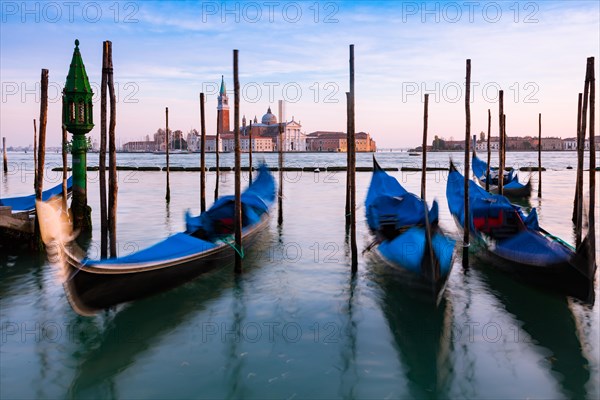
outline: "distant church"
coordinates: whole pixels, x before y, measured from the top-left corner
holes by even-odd
[[[248,125],[245,115],[243,116],[240,131],[241,150],[247,152],[251,146],[252,151],[263,152],[279,151],[279,125],[276,117],[269,106],[266,114],[262,118],[260,124],[256,116]],[[219,135],[219,151],[233,151],[234,147],[234,143],[233,132],[230,126],[229,109],[229,101],[223,76],[218,97],[217,114],[217,131]],[[301,124],[292,117],[292,121],[287,121],[283,123],[283,151],[288,152],[307,151],[306,135],[301,132]],[[207,151],[216,151],[216,136],[207,136]]]

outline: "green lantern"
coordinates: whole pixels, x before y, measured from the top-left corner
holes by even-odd
[[[73,199],[71,207],[73,215],[74,226],[85,230],[91,228],[91,209],[87,206],[86,161],[88,142],[85,135],[94,127],[92,100],[93,94],[79,48],[79,41],[75,39],[75,47],[69,71],[63,91],[63,123],[68,131],[74,135],[71,148],[73,173]]]

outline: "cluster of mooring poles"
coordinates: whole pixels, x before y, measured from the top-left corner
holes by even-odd
[[[595,143],[595,72],[594,68],[595,61],[594,57],[589,57],[587,61],[583,95],[579,92],[578,97],[577,126],[577,152],[578,156],[576,185],[573,214],[572,220],[575,226],[576,240],[576,246],[579,247],[582,243],[582,231],[584,223],[583,202],[583,178],[584,166],[583,164],[586,132],[589,128],[589,196],[588,219],[587,223],[588,227],[589,248],[591,264],[591,271],[595,270],[595,207],[596,197],[595,176],[596,172]],[[589,109],[589,127],[588,129],[587,115]]]
[[[63,202],[66,210],[67,186],[67,150],[72,151],[73,197],[71,208],[71,216],[74,228],[89,235],[91,231],[91,210],[87,203],[86,155],[90,141],[85,136],[94,126],[92,116],[92,92],[79,49],[79,41],[75,40],[75,47],[63,94],[62,120]],[[113,76],[112,43],[106,40],[103,45],[101,95],[100,145],[99,162],[101,241],[101,257],[116,257],[117,249],[116,235],[117,181],[115,130],[116,124],[116,100]],[[588,235],[592,263],[595,264],[595,100],[594,57],[589,57],[587,61],[583,94],[578,94],[577,131],[577,173],[573,215],[577,248],[582,244],[583,212],[583,159],[589,112],[589,192]],[[349,47],[349,90],[346,94],[347,104],[347,163],[345,211],[346,233],[349,237],[351,253],[351,269],[354,274],[357,269],[356,217],[356,163],[354,47],[352,43]],[[241,181],[239,50],[233,50],[234,106],[235,205],[234,209],[235,273],[241,273],[243,253],[242,230]],[[42,69],[39,132],[34,118],[34,186],[36,199],[41,201],[43,188],[48,100],[48,69]],[[470,97],[471,75],[471,59],[466,59],[464,193],[464,215],[469,216],[469,191],[471,132]],[[206,209],[206,155],[205,94],[200,92],[200,208],[203,213]],[[498,114],[499,142],[498,194],[503,195],[504,189],[503,173],[506,167],[506,115],[504,111],[504,91],[500,89]],[[284,134],[283,105],[280,100],[277,148],[279,177],[278,200],[278,225],[283,224],[283,170]],[[426,201],[427,139],[429,95],[424,95],[421,198]],[[170,203],[169,110],[165,107],[166,203]],[[219,197],[219,136],[223,129],[222,118],[218,118],[215,141],[216,174],[214,200]],[[538,197],[542,197],[542,166],[541,161],[542,139],[542,114],[538,113]],[[491,127],[491,110],[488,111],[486,191],[490,189]],[[467,268],[470,229],[469,218],[464,217],[463,266]],[[249,182],[252,183],[252,121],[247,129],[244,121],[243,129],[250,141],[248,158]],[[431,253],[431,231],[426,208],[426,222],[427,242]],[[3,138],[3,170],[7,172],[6,138]],[[106,177],[106,158],[107,138],[109,154],[108,195]],[[67,132],[74,134],[71,142],[67,142]],[[36,219],[35,230],[39,239],[39,225]],[[110,108],[110,116],[107,123],[107,100]],[[224,90],[223,78],[220,90]]]

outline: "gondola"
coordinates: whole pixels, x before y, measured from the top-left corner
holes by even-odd
[[[52,234],[51,218],[45,219],[41,224],[42,236],[50,251],[56,249],[66,268],[65,291],[72,307],[80,314],[89,315],[99,310],[154,294],[179,285],[203,273],[224,265],[230,264],[236,251],[242,252],[243,249],[236,249],[233,236],[234,196],[225,196],[218,199],[209,210],[196,217],[186,216],[186,231],[175,234],[152,246],[127,256],[101,260],[92,260],[77,254],[81,252],[73,241],[65,244],[56,238],[57,234]],[[275,199],[275,182],[266,165],[261,165],[257,179],[241,194],[242,210],[242,232],[244,248],[251,246],[268,222],[269,210]],[[43,208],[45,203],[39,203],[38,208]]]
[[[35,248],[34,240],[35,202],[35,194],[31,195],[0,199],[0,248],[8,247],[11,251],[21,248],[27,248],[31,249]],[[42,192],[42,199],[46,201],[60,197],[62,197],[62,183]],[[72,176],[67,179],[67,197],[72,193]]]
[[[0,206],[7,207],[11,207],[11,211],[14,213],[23,212],[27,212],[33,214],[35,211],[36,206],[35,202],[36,198],[35,194],[32,195],[24,196],[0,199]],[[47,201],[56,196],[62,195],[62,181],[61,183],[53,187],[42,192],[42,200]],[[70,195],[72,190],[72,176],[67,179],[67,195]]]
[[[490,167],[490,173],[486,178],[486,174],[488,166],[486,162],[477,157],[474,151],[472,158],[472,170],[474,175],[481,186],[485,188],[486,186],[486,180],[489,180],[489,191],[492,193],[498,193],[498,168],[494,167]],[[513,168],[512,170],[503,174],[503,192],[505,196],[517,198],[528,198],[531,194],[531,182],[529,179],[526,185],[519,182],[517,174]]]
[[[443,290],[452,266],[455,241],[447,237],[438,225],[438,205],[436,200],[428,211],[426,202],[403,188],[397,180],[386,173],[373,157],[374,170],[365,203],[368,226],[375,237],[374,242],[366,250],[374,249],[376,255],[392,267],[407,273],[416,282],[424,283],[432,287],[437,299]],[[427,229],[427,223],[430,228],[428,236]]]
[[[486,259],[495,266],[531,283],[551,289],[590,302],[594,300],[593,282],[595,273],[595,264],[589,262],[589,248],[587,237],[577,251],[571,246],[543,229],[539,225],[535,208],[526,216],[519,206],[512,204],[506,197],[489,193],[469,179],[469,213],[471,244],[480,257]],[[464,178],[451,162],[446,192],[449,209],[460,230],[464,225]]]

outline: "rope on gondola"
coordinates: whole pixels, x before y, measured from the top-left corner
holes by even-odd
[[[221,242],[232,247],[237,254],[243,259],[245,256],[245,254],[243,246],[242,246],[238,249],[235,243],[235,241],[232,235],[225,238],[222,238],[218,240],[221,241]]]

